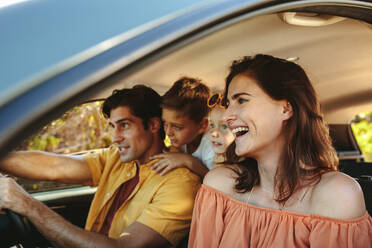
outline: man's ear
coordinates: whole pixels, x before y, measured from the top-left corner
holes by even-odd
[[[148,123],[148,126],[149,130],[153,133],[158,133],[162,126],[162,122],[160,118],[158,117],[154,117],[150,118],[150,119]]]
[[[199,134],[205,133],[208,129],[209,125],[209,122],[207,117],[204,117],[200,123]]]
[[[283,104],[282,112],[283,120],[289,120],[293,115],[293,110],[292,106],[288,101],[284,101]]]

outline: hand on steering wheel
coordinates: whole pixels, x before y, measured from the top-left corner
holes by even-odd
[[[19,236],[20,242],[24,248],[32,248],[36,247],[33,241],[32,240],[31,231],[31,227],[29,221],[24,217],[10,210],[6,209],[4,209],[4,210],[7,214],[11,222],[13,229],[18,235]]]
[[[19,199],[21,195],[25,194],[25,191],[11,178],[4,176],[0,173],[0,181],[1,185],[0,189],[0,209],[2,208],[6,212],[8,216],[14,231],[19,239],[19,240],[23,247],[28,248],[36,247],[34,246],[32,241],[33,241],[31,233],[31,228],[30,224],[26,218],[6,208],[9,206],[22,206],[21,202],[13,201],[15,199]]]

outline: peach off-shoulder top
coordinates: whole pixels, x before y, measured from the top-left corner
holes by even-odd
[[[372,219],[367,212],[361,217],[351,220],[344,220],[308,214],[304,214],[280,210],[269,209],[241,202],[217,190],[202,184],[197,195],[193,215],[189,239],[189,248],[246,247],[264,247],[287,248],[294,247],[298,248],[307,247],[315,248],[334,247],[349,247],[368,248],[372,247]]]

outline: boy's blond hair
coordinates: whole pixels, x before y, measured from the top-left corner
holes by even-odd
[[[198,79],[189,77],[182,77],[174,83],[172,87],[163,95],[162,100],[162,108],[172,109],[180,112],[180,114],[188,116],[189,118],[197,123],[201,122],[209,113],[209,109],[207,103],[210,93],[209,88]]]

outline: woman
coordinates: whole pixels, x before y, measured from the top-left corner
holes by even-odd
[[[203,185],[197,195],[190,234],[189,247],[360,247],[371,247],[372,221],[365,208],[363,193],[357,182],[348,176],[337,171],[338,160],[330,139],[328,129],[320,112],[320,106],[311,83],[302,68],[294,63],[266,55],[257,55],[253,57],[245,57],[241,60],[233,62],[226,80],[225,93],[227,107],[224,117],[235,136],[235,154],[246,159],[230,167],[219,167],[209,172],[204,179]]]
[[[220,93],[214,93],[208,100],[208,106],[210,109],[208,121],[209,121],[208,137],[212,145],[213,150],[215,154],[214,159],[214,165],[219,166],[226,162],[226,152],[227,148],[234,140],[234,136],[228,126],[226,122],[223,118],[223,115],[225,111],[225,107],[222,105],[222,101],[223,97]]]

